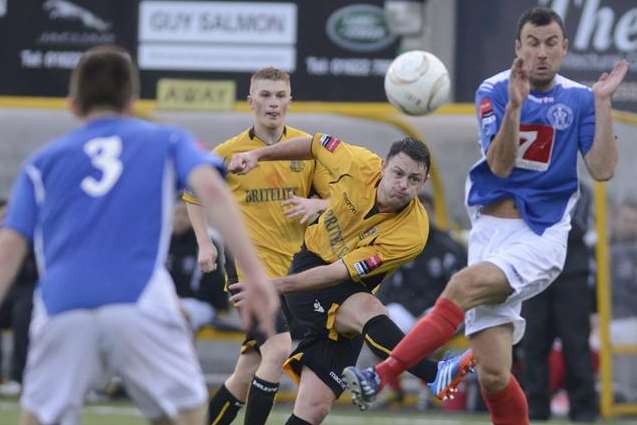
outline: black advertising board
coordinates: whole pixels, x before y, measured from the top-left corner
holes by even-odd
[[[0,94],[20,96],[66,96],[70,70],[75,65],[82,51],[99,44],[117,44],[129,47],[136,37],[136,16],[130,6],[131,2],[124,0],[98,1],[76,0],[0,0],[4,2],[4,8],[0,8],[0,33],[2,40],[0,79]]]
[[[517,18],[526,8],[538,5],[553,7],[565,20],[569,42],[569,53],[562,63],[561,74],[590,86],[605,71],[609,71],[620,56],[627,58],[631,64],[631,69],[615,96],[613,106],[618,109],[637,112],[637,3],[633,0],[522,0],[514,1],[500,0],[477,1],[459,0],[457,26],[455,92],[457,101],[473,101],[475,91],[482,80],[509,67],[514,57],[514,44],[517,27]]]
[[[66,96],[69,71],[77,61],[81,52],[97,44],[116,43],[129,49],[138,62],[142,77],[142,98],[155,98],[158,80],[165,78],[177,79],[232,80],[237,83],[237,95],[241,98],[247,94],[249,76],[261,66],[274,65],[292,73],[293,93],[296,100],[350,101],[384,101],[382,82],[384,73],[397,50],[398,40],[388,31],[384,18],[382,0],[355,1],[347,0],[313,1],[169,1],[163,0],[98,2],[89,0],[0,0],[6,7],[0,10],[0,29],[4,46],[1,55],[3,66],[0,70],[0,95],[39,96]]]

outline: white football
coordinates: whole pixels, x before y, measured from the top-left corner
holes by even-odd
[[[414,50],[402,54],[395,58],[390,65],[385,76],[384,85],[386,96],[390,103],[402,112],[411,115],[424,115],[432,112],[440,106],[448,101],[450,89],[450,79],[445,65],[434,55],[428,52],[419,50]]]

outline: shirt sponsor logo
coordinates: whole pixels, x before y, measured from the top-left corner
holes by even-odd
[[[346,245],[340,225],[336,216],[333,210],[329,209],[324,214],[324,224],[332,251],[337,258],[341,258],[349,252],[349,250]]]
[[[297,187],[284,187],[282,188],[261,188],[246,190],[245,195],[245,203],[254,203],[278,201],[283,201],[288,199],[297,192]]]
[[[555,129],[560,130],[564,130],[568,128],[572,124],[574,117],[573,112],[571,108],[561,103],[559,103],[550,107],[547,112],[547,119]]]
[[[338,138],[332,136],[326,135],[322,135],[320,139],[320,143],[324,148],[330,152],[334,152],[338,146],[341,142]]]
[[[486,117],[493,116],[494,114],[491,99],[488,97],[486,97],[481,100],[479,107],[480,116],[483,120]]]
[[[359,276],[362,276],[368,274],[372,271],[377,268],[382,264],[382,258],[378,255],[374,255],[356,263],[353,266]]]

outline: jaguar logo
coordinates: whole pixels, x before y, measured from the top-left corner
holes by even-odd
[[[78,20],[86,27],[102,32],[109,30],[111,28],[112,24],[103,20],[87,9],[66,0],[46,0],[43,5],[44,10],[48,12],[49,18],[54,20],[58,19],[67,20]]]

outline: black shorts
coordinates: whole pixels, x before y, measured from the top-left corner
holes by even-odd
[[[351,339],[338,334],[335,328],[335,321],[337,310],[347,298],[356,293],[362,292],[369,293],[367,287],[360,283],[349,280],[341,283],[333,287],[314,291],[307,291],[285,294],[285,306],[295,329],[304,329],[303,336],[297,348],[290,356],[284,367],[285,370],[295,382],[299,381],[303,364],[313,371],[325,383],[329,386],[338,399],[343,390],[340,378],[343,368],[355,365],[362,346],[362,339],[358,337]],[[304,247],[293,258],[290,274],[301,272],[327,263]]]

